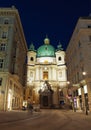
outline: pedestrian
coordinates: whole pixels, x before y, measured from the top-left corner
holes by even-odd
[[[28,113],[29,111],[32,115],[33,113],[33,106],[30,102],[28,105]]]

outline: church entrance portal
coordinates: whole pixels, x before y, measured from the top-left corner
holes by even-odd
[[[45,81],[43,85],[42,89],[39,90],[40,103],[40,107],[43,108],[51,108],[51,107],[53,104],[53,90],[51,88],[50,83],[49,85],[48,81]]]

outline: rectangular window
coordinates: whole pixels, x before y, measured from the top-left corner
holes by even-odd
[[[3,43],[1,44],[0,45],[0,51],[5,51],[6,49],[6,45],[7,44]]]
[[[43,72],[43,79],[46,80],[48,79],[48,72]]]
[[[2,84],[2,78],[0,78],[0,87]]]
[[[0,68],[4,68],[3,67],[4,60],[2,59],[0,59]]]
[[[4,24],[9,24],[9,19],[8,18],[4,20]]]
[[[7,32],[2,32],[2,37],[3,39],[7,38]]]
[[[60,70],[59,75],[60,79],[62,76],[62,72]]]
[[[81,46],[81,42],[79,40],[78,45],[80,48]]]
[[[89,35],[89,42],[91,42],[91,35]]]
[[[77,75],[77,77],[76,81],[79,82],[79,73],[78,71],[76,77]]]
[[[81,62],[83,60],[83,56],[81,52],[80,51],[79,57]]]
[[[63,95],[63,91],[60,91],[60,97],[61,97],[65,96]]]

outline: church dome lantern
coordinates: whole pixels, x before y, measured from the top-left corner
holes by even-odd
[[[46,35],[46,38],[44,40],[44,44],[47,44],[45,45],[50,44],[50,40]]]

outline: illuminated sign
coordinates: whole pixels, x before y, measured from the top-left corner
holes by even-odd
[[[87,89],[87,85],[84,85],[84,92],[85,94],[88,93]]]

